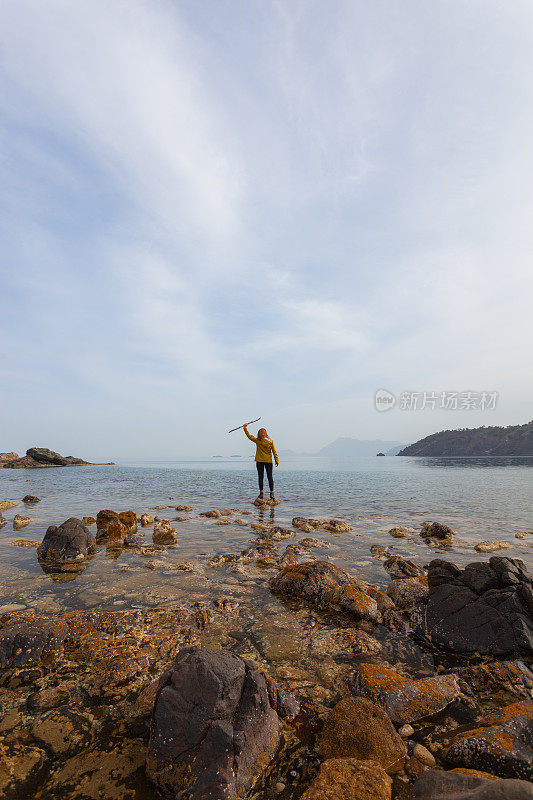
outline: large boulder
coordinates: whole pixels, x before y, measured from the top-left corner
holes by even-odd
[[[396,731],[390,719],[381,707],[362,697],[346,697],[339,702],[328,715],[325,721],[320,744],[320,752],[327,758],[352,758],[376,761],[388,774],[402,770],[407,750],[406,744]]]
[[[394,722],[401,725],[429,717],[441,711],[461,695],[456,675],[434,676],[417,680],[408,679],[392,668],[383,664],[361,663],[348,683],[354,695],[366,697],[383,708]]]
[[[51,525],[47,530],[42,542],[37,549],[37,555],[42,567],[46,567],[48,571],[75,571],[82,568],[85,561],[96,552],[96,545],[92,535],[78,518],[70,518],[58,527]]]
[[[317,776],[305,793],[301,796],[301,800],[391,800],[391,779],[378,763],[371,761],[363,761],[352,758],[332,758],[323,762]]]
[[[453,563],[437,559],[430,563],[428,573],[429,596],[427,602],[420,601],[415,603],[411,617],[411,625],[415,635],[427,639],[435,645],[457,652],[488,654],[497,656],[512,655],[530,655],[533,651],[533,583],[522,561],[494,555],[488,562],[477,562],[467,565],[463,571]]]
[[[379,621],[378,603],[367,592],[367,585],[357,579],[350,576],[341,568],[325,561],[314,561],[288,565],[269,581],[270,589],[275,593],[294,596],[308,600],[319,608],[339,608],[354,615],[355,617],[375,623]]]
[[[533,777],[533,700],[514,703],[487,715],[478,722],[475,729],[458,734],[445,753],[446,760],[455,766],[489,771],[502,778],[518,778],[531,781]]]
[[[158,688],[152,717],[147,758],[147,774],[160,789],[176,797],[186,790],[188,800],[235,800],[246,796],[277,750],[280,736],[278,715],[270,704],[266,680],[253,663],[226,651],[193,647],[181,650],[172,667],[162,676]]]
[[[33,447],[26,450],[26,455],[41,464],[64,466],[68,463],[66,459],[58,453],[50,450],[47,448],[41,448]]]
[[[427,770],[421,774],[414,785],[409,800],[533,800],[533,785],[523,780],[495,780],[490,776],[484,777],[482,773],[476,774],[465,774],[457,771]]]

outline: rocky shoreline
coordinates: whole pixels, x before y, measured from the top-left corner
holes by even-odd
[[[425,566],[373,545],[372,553],[390,579],[386,592],[313,553],[329,548],[329,537],[350,528],[344,520],[294,517],[290,528],[256,519],[250,525],[252,540],[241,552],[213,554],[206,568],[215,575],[238,574],[261,582],[265,593],[260,610],[226,588],[210,600],[123,611],[88,610],[46,615],[31,609],[5,609],[0,618],[0,790],[6,798],[45,798],[147,800],[166,796],[194,800],[206,798],[393,800],[456,798],[463,800],[520,800],[533,797],[533,673],[533,584],[522,561],[498,556],[460,568],[440,557]],[[145,562],[176,546],[178,534],[171,521],[133,512],[104,510],[82,521],[74,517],[48,529],[42,543],[30,543],[43,570],[75,579],[99,549],[133,548]],[[424,523],[421,538],[444,550],[455,532],[441,523]],[[235,508],[200,512],[213,525],[222,524],[248,512]],[[398,526],[390,536],[400,537],[410,529]],[[181,514],[193,511],[189,504],[173,507]],[[142,539],[151,530],[152,545]],[[297,534],[297,544],[283,542]]]

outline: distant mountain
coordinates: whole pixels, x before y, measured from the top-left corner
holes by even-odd
[[[430,456],[440,457],[467,456],[533,456],[533,421],[526,424],[504,427],[484,427],[469,429],[446,430],[429,436],[401,450],[397,455],[404,456]]]
[[[406,445],[401,444],[403,445],[398,445],[389,449],[385,453],[386,456],[393,456],[398,455],[400,451],[406,447]]]
[[[348,437],[340,437],[335,440],[318,451],[317,455],[326,456],[376,456],[377,452],[382,452],[388,455],[391,449],[405,447],[399,441],[373,440],[359,440]]]

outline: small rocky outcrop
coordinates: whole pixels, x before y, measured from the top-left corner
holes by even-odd
[[[173,545],[177,544],[177,533],[176,529],[172,527],[169,520],[164,519],[158,522],[154,523],[153,532],[153,540],[154,544],[163,545]]]
[[[19,457],[16,453],[3,455],[13,455],[15,458],[0,461],[0,468],[20,469],[23,468],[39,468],[54,467],[94,465],[82,459],[72,456],[62,456],[58,453],[47,448],[30,447],[26,452],[26,456]],[[108,465],[114,462],[107,462]]]
[[[30,523],[34,521],[33,518],[20,514],[16,514],[13,519],[13,530],[19,530],[26,526]]]
[[[34,459],[36,462],[49,465],[65,466],[67,463],[66,458],[55,452],[47,448],[43,448],[31,447],[26,452],[27,456]]]
[[[18,505],[18,501],[10,499],[5,499],[7,500],[1,500],[0,503],[0,511],[6,510],[10,510]]]
[[[30,494],[28,494],[23,498],[23,502],[27,504],[35,504],[39,502],[40,502],[41,498],[38,497]]]
[[[510,544],[507,542],[502,540],[489,540],[478,543],[474,548],[477,552],[493,552],[509,548]]]
[[[236,800],[247,795],[276,752],[280,737],[278,716],[270,703],[266,680],[253,663],[226,651],[194,647],[182,649],[173,665],[162,677],[159,683],[152,717],[146,765],[148,777],[162,790],[177,795],[186,790],[188,799]]]
[[[42,542],[37,549],[37,556],[42,567],[49,571],[77,571],[82,569],[85,563],[96,551],[96,544],[92,535],[78,518],[70,518],[58,527],[51,525],[47,530]]]
[[[321,754],[327,758],[352,758],[376,761],[388,774],[402,770],[407,750],[406,744],[396,731],[390,719],[381,707],[362,697],[345,697],[336,705],[326,718],[319,747]]]
[[[476,729],[458,734],[445,754],[446,760],[455,766],[488,771],[502,778],[518,778],[531,781],[533,777],[533,700],[517,702],[493,712],[478,721]]]
[[[305,793],[301,796],[301,800],[391,800],[391,779],[378,763],[371,761],[363,761],[352,758],[332,758],[323,762],[317,776]]]
[[[3,516],[2,512],[0,510],[0,528],[4,526],[7,522],[7,521]]]
[[[315,561],[288,565],[269,581],[271,592],[294,596],[311,602],[319,608],[339,608],[352,614],[356,617],[376,624],[380,617],[376,601],[367,592],[367,585],[361,581],[348,575],[342,568],[324,561]]]
[[[449,546],[452,542],[452,537],[457,534],[451,527],[439,522],[423,522],[421,527],[420,536],[425,540],[427,544],[431,544],[443,546]]]
[[[140,522],[142,527],[145,527],[150,525],[154,523],[154,516],[150,514],[144,513],[141,515]]]
[[[488,562],[473,562],[462,570],[453,563],[438,559],[431,562],[428,571],[429,596],[427,602],[416,602],[411,615],[411,625],[415,634],[428,640],[438,646],[460,653],[478,653],[499,656],[512,655],[516,656],[533,653],[533,583],[522,561],[493,555]]]
[[[414,785],[408,800],[533,800],[533,786],[528,782],[521,780],[495,780],[492,776],[481,773],[468,774],[454,770],[446,772],[439,770],[427,770],[420,775]]]
[[[429,717],[441,711],[462,695],[456,675],[435,676],[418,680],[413,680],[405,677],[389,666],[383,664],[361,663],[348,681],[350,688],[355,695],[366,697],[383,708],[394,722],[401,725]]]

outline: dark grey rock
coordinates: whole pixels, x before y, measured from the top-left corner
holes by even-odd
[[[68,463],[66,459],[58,453],[50,450],[47,448],[39,448],[33,447],[26,450],[26,455],[31,458],[40,463],[53,465],[64,466]]]
[[[411,624],[414,634],[424,638],[436,645],[456,652],[488,654],[498,656],[510,655],[519,656],[533,653],[533,583],[522,561],[494,555],[487,563],[472,563],[462,570],[452,563],[437,559],[430,563],[428,571],[429,599],[415,603],[411,617]]]
[[[533,800],[533,786],[528,782],[521,780],[496,780],[476,776],[438,770],[427,770],[421,774],[415,783],[409,800]]]
[[[28,494],[28,495],[24,496],[23,501],[25,503],[30,504],[34,504],[40,502],[40,498],[36,496]]]
[[[84,563],[96,550],[96,545],[92,535],[78,518],[70,518],[58,527],[54,526],[49,526],[41,544],[37,549],[37,555],[40,562],[52,570],[56,569],[60,571],[71,566],[79,565],[80,570]]]
[[[270,704],[266,680],[253,663],[226,651],[191,647],[180,651],[171,669],[162,676],[158,688],[152,717],[147,759],[147,773],[157,786],[173,796],[196,800],[233,800],[246,796],[277,750],[280,736],[278,715]]]

